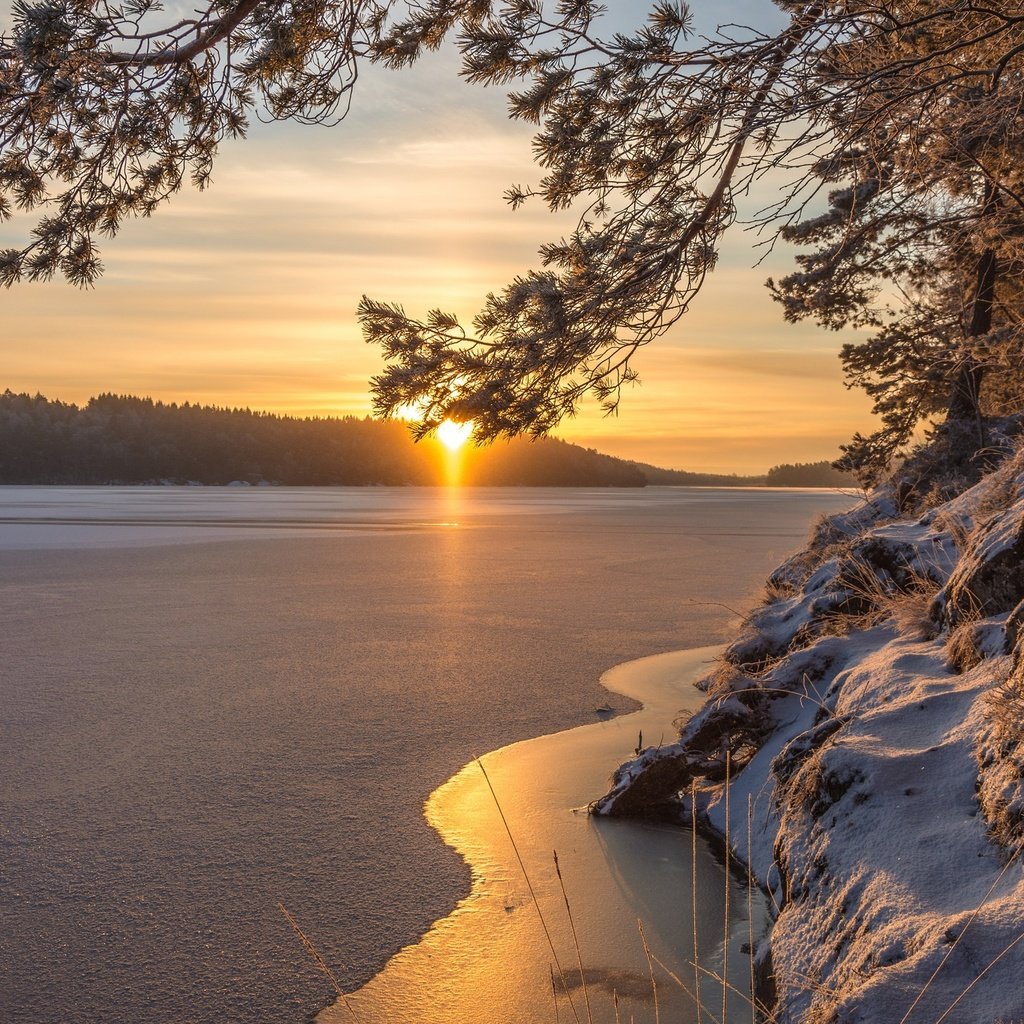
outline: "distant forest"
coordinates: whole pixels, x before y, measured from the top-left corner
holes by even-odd
[[[768,472],[765,480],[766,486],[783,487],[816,487],[859,488],[859,484],[851,473],[837,469],[827,461],[796,464],[783,464],[772,467]]]
[[[102,394],[82,406],[6,391],[0,397],[0,484],[129,484],[158,483],[322,485],[433,485],[445,482],[445,451],[434,441],[414,444],[404,423],[354,417],[302,419],[240,409],[156,402],[148,398]],[[555,439],[519,439],[482,448],[467,445],[461,454],[461,483],[480,486],[599,486],[640,487],[649,484],[704,486],[845,486],[851,481],[825,463],[777,466],[760,478],[671,471],[623,460]]]

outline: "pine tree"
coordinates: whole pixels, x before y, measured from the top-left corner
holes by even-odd
[[[942,415],[979,422],[987,380],[1008,400],[1020,366],[1019,315],[1008,299],[1021,259],[1021,74],[1024,22],[1015,4],[911,3],[779,3],[791,19],[781,33],[689,42],[686,8],[659,4],[641,32],[601,42],[593,32],[591,4],[564,5],[562,21],[546,21],[530,4],[491,18],[463,41],[467,74],[491,84],[524,77],[532,84],[512,96],[512,114],[539,123],[536,147],[547,173],[536,189],[510,191],[513,205],[537,195],[557,210],[582,201],[586,210],[571,237],[541,249],[544,269],[522,276],[488,301],[470,330],[438,311],[419,322],[394,305],[364,300],[360,313],[367,338],[382,344],[391,366],[373,382],[382,413],[413,402],[426,408],[425,432],[446,416],[475,419],[480,436],[547,431],[591,391],[612,411],[633,374],[630,357],[678,321],[715,265],[720,237],[735,218],[735,197],[767,171],[790,170],[792,183],[755,222],[803,248],[797,272],[772,285],[789,320],[811,317],[828,326],[872,328],[872,338],[841,353],[850,385],[866,387],[883,421],[881,431],[848,445],[845,465],[874,477],[908,443],[923,418]],[[826,211],[808,217],[821,188],[832,188]]]
[[[0,219],[18,208],[44,211],[28,244],[0,252],[0,281],[63,275],[78,285],[93,282],[101,269],[95,238],[116,233],[125,216],[150,214],[190,177],[203,187],[222,138],[243,133],[252,113],[317,122],[345,113],[362,60],[399,68],[455,36],[468,80],[510,88],[510,116],[537,124],[535,149],[544,174],[536,185],[509,189],[512,206],[536,199],[556,209],[581,209],[577,229],[540,249],[541,264],[487,299],[472,326],[437,309],[418,320],[393,303],[364,299],[359,311],[366,337],[382,346],[389,365],[373,382],[376,409],[386,415],[412,403],[423,410],[422,433],[448,418],[475,420],[477,437],[547,432],[591,393],[610,411],[636,376],[631,357],[679,321],[714,267],[721,237],[736,219],[736,200],[767,172],[788,171],[790,183],[754,223],[803,246],[798,271],[774,285],[787,317],[871,328],[871,339],[842,353],[850,384],[868,387],[884,420],[879,434],[854,440],[848,462],[875,470],[904,447],[921,418],[947,413],[958,421],[977,420],[987,401],[1012,402],[1021,353],[1017,295],[1021,251],[1021,61],[1024,54],[1024,15],[1008,0],[981,5],[969,0],[774,0],[786,20],[779,31],[729,26],[710,38],[694,36],[689,11],[680,0],[657,0],[636,32],[601,37],[598,5],[591,1],[426,0],[406,3],[371,0],[219,0],[189,19],[163,26],[152,0],[128,0],[119,7],[93,0],[18,0],[14,32],[0,41]],[[810,217],[818,190],[831,187],[828,210]]]
[[[858,435],[844,449],[843,465],[873,480],[907,447],[922,419],[940,417],[962,426],[973,422],[976,447],[986,444],[982,411],[1017,400],[1021,352],[1019,292],[1024,213],[1020,192],[1024,136],[1019,119],[1024,83],[1005,52],[1005,39],[993,45],[989,30],[1004,17],[964,6],[945,12],[921,5],[921,17],[882,35],[868,33],[833,48],[832,89],[848,79],[853,106],[832,111],[835,136],[845,144],[815,164],[815,175],[823,185],[842,185],[830,192],[828,212],[783,227],[782,236],[812,250],[797,257],[800,270],[772,286],[789,321],[810,317],[829,327],[863,326],[876,331],[866,342],[844,345],[842,358],[849,385],[863,387],[873,399],[883,426],[868,438]],[[870,92],[857,88],[867,74],[877,85]],[[951,54],[956,58],[936,60],[934,54]]]

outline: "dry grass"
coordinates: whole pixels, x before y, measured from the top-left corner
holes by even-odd
[[[910,591],[898,592],[890,596],[886,604],[886,617],[893,621],[899,634],[909,639],[918,640],[933,640],[937,634],[937,626],[930,614],[935,595],[940,587],[929,579],[928,583]]]
[[[972,513],[979,524],[986,522],[1010,508],[1019,500],[1020,496],[1015,473],[1009,471],[1014,467],[1007,467],[1004,471],[994,474],[986,488],[973,508]]]
[[[694,987],[689,986],[653,952],[647,940],[642,921],[638,919],[637,925],[649,971],[654,1018],[653,1024],[660,1024],[661,1016],[655,965],[694,1002],[697,1024],[706,1018],[716,1024],[728,1021],[730,993],[739,998],[749,1012],[751,1024],[780,1024],[771,1007],[764,1004],[755,995],[755,955],[752,907],[753,878],[750,863],[753,811],[752,798],[748,796],[747,819],[748,944],[750,990],[745,992],[728,980],[729,897],[727,888],[724,911],[723,967],[720,973],[700,964],[697,942],[696,884],[691,887],[693,910]],[[947,961],[1011,867],[1020,857],[1023,848],[1018,845],[932,974],[919,991],[901,1019],[878,1024],[908,1024],[921,1000],[942,971]],[[943,1013],[928,1024],[945,1024],[961,1002],[990,972],[1024,940],[1023,930],[986,963],[955,997]],[[358,1020],[354,1008],[324,959],[287,909],[279,903],[280,910],[319,970],[328,978],[353,1020]],[[830,998],[813,1009],[808,1020],[834,1020],[833,1009],[842,994],[817,981],[806,979],[806,989]],[[569,901],[555,854],[555,865],[573,935],[583,987],[586,993],[586,976]],[[701,989],[701,978],[712,982],[721,992],[720,1016],[703,1001]],[[559,987],[552,967],[549,973],[555,1024],[560,1024]],[[618,994],[613,988],[611,998],[616,1024],[621,1024]],[[726,815],[725,851],[733,850],[730,818]],[[562,986],[575,1020],[580,1021],[563,978]],[[692,831],[694,861],[696,865],[696,827]],[[594,1024],[588,996],[587,1009],[589,1024]],[[695,782],[690,794],[696,807]],[[491,792],[503,817],[496,795],[491,787]]]
[[[1012,855],[1024,845],[1024,816],[1019,809],[1021,796],[1024,792],[1024,674],[1019,667],[1006,682],[992,691],[986,698],[986,715],[990,724],[989,731],[976,751],[979,769],[978,797],[981,810],[994,842]]]
[[[996,725],[1000,741],[1005,745],[1024,745],[1024,678],[1020,666],[1017,671],[991,693],[988,699],[989,717]]]
[[[947,512],[939,512],[932,523],[936,529],[949,535],[958,553],[962,553],[967,549],[972,535],[970,521],[964,516]]]
[[[974,922],[1019,854],[1019,849],[1017,855],[1006,863],[955,939],[950,945],[943,957],[906,1012],[898,1024],[906,1024],[920,1001],[939,975],[952,954]],[[1001,952],[965,987],[942,1015],[933,1024],[938,1024],[946,1019],[951,1011],[1000,959],[1024,937],[1023,933]]]
[[[351,1017],[356,1020],[358,1019],[347,995],[341,987],[331,969],[318,951],[313,943],[305,934],[294,917],[280,901],[278,907],[307,952],[313,960],[319,970],[325,975],[332,985],[336,993],[343,1002]]]
[[[753,798],[748,795],[746,813],[746,859],[748,940],[744,950],[749,960],[749,988],[746,992],[728,980],[731,888],[730,862],[735,846],[731,829],[730,798],[733,760],[726,752],[723,795],[726,825],[724,838],[725,880],[723,919],[722,971],[716,972],[700,962],[697,928],[697,780],[691,782],[690,795],[693,823],[691,830],[691,906],[693,955],[693,985],[691,989],[650,947],[641,919],[636,922],[649,971],[654,1023],[660,1024],[661,1013],[655,965],[693,1001],[697,1024],[722,1024],[729,1019],[730,995],[738,998],[749,1012],[751,1024],[779,1024],[773,1009],[760,1001],[756,993],[756,974],[752,903],[754,880],[751,866],[753,835]],[[1006,752],[1024,755],[1024,673],[992,695],[992,718]],[[529,875],[496,793],[482,763],[477,762],[505,828],[545,932],[555,966],[549,970],[555,1024],[560,1024],[560,999],[564,995],[576,1024],[582,1024]],[[994,881],[936,967],[899,1020],[894,1016],[877,1024],[907,1024],[951,956],[1004,877],[1024,851],[1024,841],[1018,836],[1014,847]],[[786,788],[786,799],[808,806],[824,796],[835,797],[818,761],[821,750],[814,750]],[[927,1024],[946,1024],[969,993],[1024,940],[1023,930],[977,971],[941,1014]],[[556,851],[553,861],[570,928],[586,1004],[587,1023],[594,1021],[579,937]],[[359,1018],[326,962],[286,908],[279,903],[279,908],[318,968],[328,978],[354,1021]],[[834,1010],[843,994],[817,980],[806,978],[802,985],[822,999],[811,1009],[808,1020],[835,1021]],[[713,1008],[705,1001],[702,980],[712,983],[721,996],[721,1005]],[[613,988],[611,998],[616,1024],[621,1024],[618,993]]]
[[[569,987],[545,918],[528,872],[515,839],[489,776],[481,760],[476,757],[476,762],[479,767],[498,812],[525,880],[549,947],[562,987],[570,1006],[576,1024],[581,1024],[577,1010],[573,1002]]]
[[[985,655],[980,646],[976,618],[961,623],[952,630],[946,642],[948,665],[951,671],[961,673],[969,671],[984,660]]]
[[[935,528],[949,535],[958,552],[965,553],[976,533],[976,527],[984,524],[1014,505],[1021,497],[1018,479],[1020,466],[1013,460],[990,475],[975,501],[963,513],[943,511],[936,515],[933,524]]]
[[[792,582],[781,577],[769,576],[764,585],[762,599],[762,605],[769,605],[792,596],[796,593],[796,588]]]
[[[845,563],[837,576],[836,584],[850,595],[845,608],[841,606],[822,617],[822,633],[845,635],[853,631],[871,628],[889,621],[901,636],[919,640],[934,639],[939,632],[931,614],[932,602],[941,588],[939,581],[928,574],[907,566],[901,580],[883,580],[874,566],[853,556]]]
[[[588,1024],[593,1024],[593,1018],[590,997],[586,979],[586,972],[583,965],[582,954],[574,919],[559,863],[557,850],[553,854],[555,870],[566,909],[567,917],[569,923],[580,974],[581,983],[584,995],[587,1014]]]

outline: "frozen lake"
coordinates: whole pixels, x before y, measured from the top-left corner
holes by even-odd
[[[123,1022],[303,1021],[332,1001],[328,984],[314,973],[275,905],[283,901],[322,948],[346,988],[367,982],[395,952],[421,935],[468,891],[468,870],[422,818],[424,800],[473,756],[515,741],[592,720],[596,704],[628,705],[598,687],[600,673],[621,661],[724,640],[733,609],[754,601],[765,573],[799,545],[817,514],[851,506],[852,498],[835,492],[653,488],[633,491],[551,490],[64,488],[0,487],[0,965],[0,1003],[10,1024],[48,1020]]]

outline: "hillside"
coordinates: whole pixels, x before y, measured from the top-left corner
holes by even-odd
[[[776,465],[769,469],[764,481],[768,486],[779,487],[830,487],[856,489],[858,486],[856,478],[853,474],[836,468],[826,460],[813,463]]]
[[[645,750],[617,771],[614,789],[594,807],[599,814],[697,817],[726,838],[741,862],[749,863],[777,909],[771,934],[755,948],[760,997],[773,1022],[1010,1022],[1024,1019],[1021,849],[1024,844],[1024,448],[1017,422],[1003,421],[1003,438],[985,451],[985,467],[964,460],[955,439],[941,435],[853,511],[820,521],[808,547],[770,575],[763,600],[702,685],[709,699],[683,727],[678,743]]]
[[[8,391],[0,395],[0,484],[89,484],[196,483],[216,485],[236,482],[294,485],[433,485],[446,483],[447,454],[435,440],[414,444],[404,423],[353,417],[300,419],[248,410],[156,402],[148,398],[102,394],[81,406]],[[460,484],[484,486],[593,486],[640,487],[648,484],[698,486],[751,486],[764,484],[766,478],[690,473],[630,462],[555,439],[526,440],[521,438],[481,448],[469,445],[459,453]],[[795,486],[815,486],[802,480]]]
[[[843,488],[856,489],[858,485],[853,474],[837,469],[827,460],[811,463],[780,464],[772,467],[762,475],[713,474],[661,468],[638,462],[633,463],[644,475],[649,484],[668,486],[744,487],[761,486],[803,488]]]
[[[764,486],[766,482],[766,476],[744,476],[733,474],[719,474],[703,473],[672,469],[666,469],[639,462],[631,463],[642,473],[650,485],[667,486],[732,487],[741,487]]]
[[[8,391],[0,396],[0,483],[93,484],[187,483],[226,484],[235,481],[289,485],[431,485],[445,483],[446,452],[434,441],[414,444],[404,423],[353,417],[302,419],[236,409],[170,404],[129,396],[100,395],[82,407]],[[478,450],[469,445],[461,455],[461,483],[482,485],[643,487],[647,481],[641,472],[627,462],[550,438],[534,443],[522,440]]]

